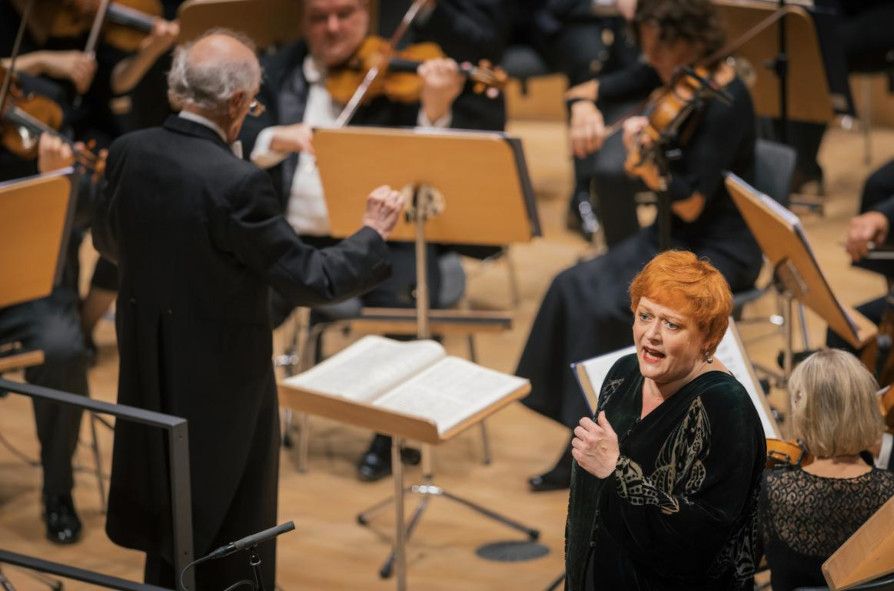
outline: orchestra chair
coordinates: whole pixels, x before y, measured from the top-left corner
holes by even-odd
[[[525,45],[510,45],[505,51],[500,66],[510,77],[519,80],[521,94],[526,97],[528,93],[528,82],[530,78],[549,75],[553,73],[545,62],[532,46]]]

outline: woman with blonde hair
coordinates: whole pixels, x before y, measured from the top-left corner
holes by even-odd
[[[851,354],[837,349],[827,349],[813,354],[796,368],[789,381],[794,435],[814,458],[810,464],[797,469],[767,471],[761,493],[760,510],[766,556],[771,572],[773,591],[785,591],[804,586],[825,585],[821,570],[821,564],[894,494],[894,474],[875,468],[864,460],[861,453],[873,448],[879,443],[885,428],[876,397],[878,385],[866,368]]]

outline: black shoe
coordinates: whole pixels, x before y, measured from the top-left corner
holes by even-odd
[[[44,498],[44,513],[43,517],[46,525],[46,535],[49,540],[58,544],[72,544],[79,540],[82,527],[81,522],[76,512],[70,495],[59,495],[57,496],[49,496]]]
[[[548,472],[532,477],[528,479],[529,487],[532,492],[540,492],[566,489],[570,487],[573,461],[571,441],[573,440],[573,433],[557,462]]]
[[[357,476],[361,481],[373,482],[391,475],[391,438],[383,435],[377,434],[366,451],[360,459],[357,466]],[[421,460],[421,454],[419,450],[414,448],[402,448],[400,453],[402,462],[406,464],[415,465],[419,464]]]
[[[599,222],[593,209],[587,192],[578,192],[572,195],[569,204],[569,209],[566,220],[566,226],[570,230],[579,232],[586,241],[591,242],[599,227]]]
[[[528,480],[529,487],[532,492],[542,492],[566,489],[570,488],[571,482],[571,472],[570,467],[566,468],[563,466],[557,466],[547,472],[530,478]]]

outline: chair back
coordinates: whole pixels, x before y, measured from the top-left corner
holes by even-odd
[[[796,151],[791,147],[784,144],[762,139],[757,139],[755,147],[755,169],[754,188],[767,195],[785,207],[789,207],[789,196],[797,158]]]

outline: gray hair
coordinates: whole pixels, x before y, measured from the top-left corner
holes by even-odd
[[[260,82],[260,68],[257,61],[215,59],[195,64],[188,57],[195,43],[211,35],[223,35],[231,37],[255,52],[255,46],[251,39],[240,33],[225,29],[217,28],[208,31],[195,40],[176,48],[171,69],[168,74],[168,97],[171,104],[177,110],[187,106],[194,106],[206,111],[218,113],[225,110],[227,101],[237,92],[253,90]]]

